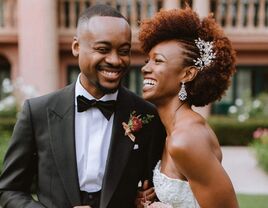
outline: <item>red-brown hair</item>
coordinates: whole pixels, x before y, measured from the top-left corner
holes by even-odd
[[[152,19],[143,21],[141,25],[139,36],[139,41],[140,39],[142,49],[147,53],[156,45],[162,41],[171,40],[178,40],[186,50],[185,54],[184,67],[193,66],[194,64],[193,60],[199,58],[199,50],[195,44],[194,40],[200,38],[205,41],[213,41],[213,50],[216,54],[216,57],[210,65],[206,67],[201,71],[199,71],[196,77],[190,82],[186,82],[186,90],[188,94],[188,102],[196,106],[203,106],[207,104],[221,99],[229,85],[231,77],[235,71],[235,54],[230,41],[223,32],[219,25],[215,21],[211,14],[202,20],[199,17],[188,5],[186,8],[182,9],[162,10],[155,15]]]

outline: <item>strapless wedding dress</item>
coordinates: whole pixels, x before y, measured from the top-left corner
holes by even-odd
[[[162,173],[161,174],[160,165],[161,161],[159,161],[154,169],[153,180],[154,185],[156,194],[159,200],[164,203],[171,205],[174,208],[200,208],[191,190],[189,183],[185,181],[178,179],[174,179],[169,177]]]

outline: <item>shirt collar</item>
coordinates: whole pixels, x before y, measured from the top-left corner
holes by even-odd
[[[90,99],[103,100],[101,101],[115,100],[117,99],[118,91],[118,90],[114,93],[109,94],[105,94],[104,96],[99,99],[94,98],[82,85],[80,82],[80,79],[81,73],[80,73],[77,79],[75,87],[75,105],[77,105],[77,101],[76,98],[78,95],[82,95],[87,98]]]

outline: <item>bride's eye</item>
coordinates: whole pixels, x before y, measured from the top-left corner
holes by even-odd
[[[155,63],[161,63],[164,62],[160,59],[155,59]]]

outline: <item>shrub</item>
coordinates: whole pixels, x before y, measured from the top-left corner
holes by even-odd
[[[0,173],[1,173],[3,162],[4,156],[7,149],[10,138],[16,121],[16,118],[14,117],[1,117],[0,115]]]
[[[15,124],[16,122],[16,117],[1,117],[0,115],[0,133],[3,132],[12,132]]]
[[[268,129],[266,128],[258,128],[255,132],[254,130],[253,136],[254,140],[251,145],[254,148],[259,165],[268,173]]]
[[[236,118],[226,117],[212,116],[210,117],[209,117],[208,121],[212,128],[215,132],[218,138],[221,145],[232,145],[236,146],[241,145],[246,145],[250,144],[253,140],[252,133],[258,128],[268,128],[268,119],[262,118],[259,119],[255,118],[249,119],[243,122],[238,122]]]
[[[7,149],[8,145],[11,135],[11,133],[7,131],[1,131],[0,134],[0,173],[1,173],[3,162],[4,156]]]
[[[268,107],[267,109],[268,101],[268,93],[263,93],[259,94],[256,98],[253,99],[248,91],[245,91],[243,97],[241,98],[237,98],[235,101],[234,105],[230,106],[228,111],[230,116],[235,117],[236,117],[239,122],[243,122],[251,118],[260,118],[260,117],[264,118],[268,118]]]
[[[257,161],[258,159],[258,163],[268,174],[268,144],[254,143],[252,145],[253,149],[254,148],[256,155]]]

